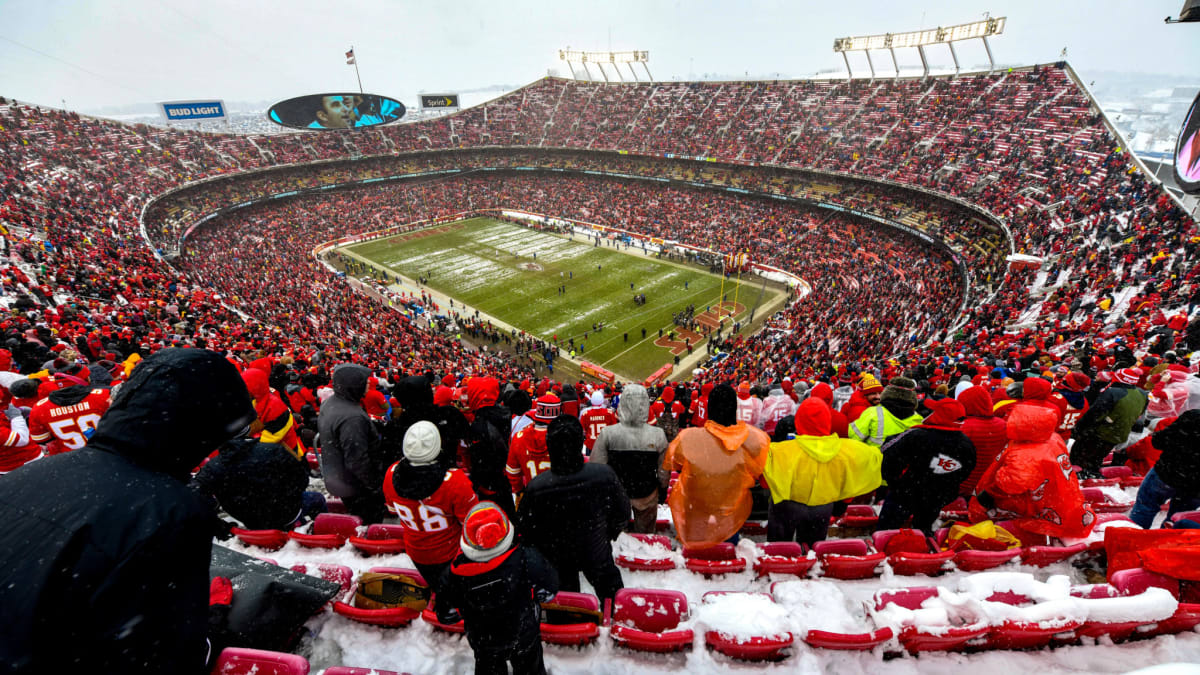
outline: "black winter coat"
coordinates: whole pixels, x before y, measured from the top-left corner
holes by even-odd
[[[612,467],[590,463],[571,473],[557,473],[552,470],[541,473],[528,484],[520,501],[518,512],[518,528],[523,542],[535,546],[555,563],[578,561],[581,567],[588,567],[587,562],[612,561],[611,541],[627,526],[631,512],[630,502]]]
[[[192,484],[203,496],[214,498],[227,513],[241,522],[249,529],[285,529],[298,517],[302,503],[302,496],[308,484],[307,468],[279,444],[261,443],[252,439],[240,439],[224,445],[217,456],[205,464],[194,478]]]
[[[961,483],[969,476],[976,463],[976,450],[970,439],[960,431],[948,429],[917,426],[897,436],[882,448],[883,458],[881,468],[882,477],[888,484],[889,490],[901,498],[913,501],[935,499],[953,500]]]
[[[246,429],[256,416],[237,370],[216,353],[197,349],[165,349],[141,362],[120,390],[85,448],[31,463],[0,478],[0,505],[5,515],[0,542],[0,672],[11,673],[169,673],[201,673],[205,665],[212,513],[185,482],[190,472],[208,453]]]
[[[332,382],[334,394],[321,405],[318,420],[321,449],[321,467],[326,486],[332,495],[343,498],[364,497],[382,490],[383,470],[378,463],[378,438],[370,418],[359,403],[366,391],[369,372],[365,367],[354,365],[342,365],[334,371]]]
[[[536,549],[524,545],[518,546],[490,561],[476,563],[460,553],[442,578],[441,590],[437,599],[438,605],[457,608],[463,617],[467,640],[476,654],[501,654],[533,644],[540,639],[539,611],[534,597],[549,599],[557,592],[559,583],[556,571]]]
[[[1183,412],[1174,423],[1153,435],[1151,442],[1154,448],[1163,451],[1154,468],[1155,472],[1166,484],[1187,496],[1200,495],[1200,408]]]
[[[470,479],[477,495],[483,500],[495,501],[515,521],[516,512],[512,497],[512,489],[505,472],[511,428],[511,415],[506,407],[500,406],[485,406],[475,411],[468,435],[468,455],[470,462]]]

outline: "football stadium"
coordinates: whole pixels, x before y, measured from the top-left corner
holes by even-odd
[[[653,79],[649,51],[557,51],[560,69],[468,103],[468,93],[364,94],[355,47],[344,53],[356,86],[282,98],[256,114],[252,131],[230,127],[234,105],[218,99],[162,101],[154,123],[80,113],[64,101],[0,98],[0,253],[2,257],[0,502],[10,517],[0,536],[0,670],[15,672],[325,673],[631,673],[1194,672],[1200,651],[1200,363],[1199,95],[1175,125],[1172,153],[1148,165],[1069,58],[1001,66],[1006,30],[1040,20],[1026,12],[855,37],[856,17],[839,18],[832,76]],[[119,88],[118,76],[0,35],[4,41]],[[1190,0],[1158,30],[1195,39],[1200,3]],[[978,68],[959,63],[968,48],[988,59]],[[193,31],[223,35],[179,9]],[[952,55],[953,67],[931,67],[933,53]]]

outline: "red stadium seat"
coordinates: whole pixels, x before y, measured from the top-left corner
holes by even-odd
[[[229,647],[222,651],[212,671],[212,675],[307,675],[310,670],[310,663],[303,657],[293,654],[246,648],[237,648]]]
[[[289,539],[289,534],[281,530],[248,530],[234,527],[232,532],[240,541],[249,546],[254,546],[269,551],[274,551],[283,547]]]
[[[846,580],[869,578],[876,575],[881,563],[886,559],[885,554],[872,551],[864,540],[856,539],[844,539],[842,540],[828,540],[814,543],[813,549],[821,563],[823,576]]]
[[[691,628],[678,629],[679,623],[688,618],[688,605],[686,595],[678,591],[623,588],[617,592],[614,602],[610,637],[618,644],[638,651],[659,652],[679,651],[691,647],[695,636]]]
[[[895,574],[905,576],[922,575],[931,576],[943,573],[949,566],[949,562],[954,558],[954,552],[948,551],[932,551],[930,545],[920,548],[916,547],[909,551],[898,551],[887,554],[887,559]],[[878,551],[886,551],[889,542],[900,530],[881,530],[872,534],[874,548]]]
[[[310,548],[339,548],[343,546],[349,537],[356,536],[359,528],[362,524],[362,520],[357,516],[346,514],[322,513],[317,516],[312,525],[310,533],[303,533],[296,531],[289,532],[289,537],[302,546]]]
[[[385,608],[363,608],[342,601],[338,601],[333,604],[334,613],[357,622],[383,627],[401,627],[407,625],[420,616],[424,608],[418,609],[404,606]],[[428,587],[427,583],[416,569],[388,567],[374,567],[367,571],[373,572],[404,575],[410,577],[415,583]]]
[[[595,622],[576,622],[561,624],[554,624],[543,621],[540,627],[542,641],[548,644],[567,645],[581,645],[591,643],[598,637],[600,619]],[[598,614],[600,610],[600,605],[596,596],[582,593],[560,591],[553,599],[545,604],[577,608]]]
[[[675,569],[677,565],[674,559],[669,557],[655,558],[645,558],[623,555],[617,555],[616,564],[627,569],[647,571],[662,571]],[[674,549],[671,541],[666,535],[654,535],[633,533],[630,536],[644,543],[664,548],[669,552]]]
[[[393,555],[403,553],[405,549],[403,534],[403,527],[399,525],[381,524],[370,524],[364,537],[350,536],[347,540],[355,549],[367,555]]]
[[[709,630],[705,634],[705,643],[715,651],[738,659],[755,661],[762,660],[778,660],[786,656],[786,651],[794,642],[794,636],[789,632],[776,635],[756,635],[748,637],[733,635],[722,632]],[[702,602],[723,595],[744,595],[740,592],[730,591],[708,591],[702,597]],[[774,602],[774,598],[770,594],[756,593],[752,595],[764,596]]]
[[[687,569],[707,577],[723,574],[745,571],[747,563],[746,559],[737,556],[735,546],[726,542],[714,546],[695,549],[684,547],[683,552]]]
[[[816,557],[808,557],[801,544],[794,542],[768,542],[761,545],[761,553],[757,558],[754,564],[754,569],[759,577],[771,574],[789,574],[804,578],[817,562]]]

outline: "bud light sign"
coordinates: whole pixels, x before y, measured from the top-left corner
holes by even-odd
[[[165,102],[160,104],[166,121],[190,121],[216,119],[224,119],[226,115],[223,101],[217,100],[207,101],[187,101]]]

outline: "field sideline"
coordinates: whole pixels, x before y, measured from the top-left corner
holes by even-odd
[[[678,355],[689,362],[684,333],[673,327],[672,316],[692,303],[698,316],[710,310],[705,319],[715,319],[722,278],[697,267],[660,260],[635,248],[595,246],[593,240],[543,232],[487,218],[476,218],[346,247],[343,252],[410,279],[427,276],[427,286],[489,316],[545,340],[558,339],[564,357],[570,353],[569,340],[574,338],[577,359],[590,361],[615,372],[623,379],[642,379]],[[784,292],[770,284],[763,291],[761,279],[746,276],[740,285],[732,277],[723,284],[730,312],[737,297],[736,319],[744,321],[762,294],[756,320],[764,319],[782,303]],[[697,355],[704,356],[704,341],[695,333],[690,339]],[[640,307],[633,302],[634,293],[645,293],[648,302]],[[677,331],[674,342],[668,336],[673,329]]]

